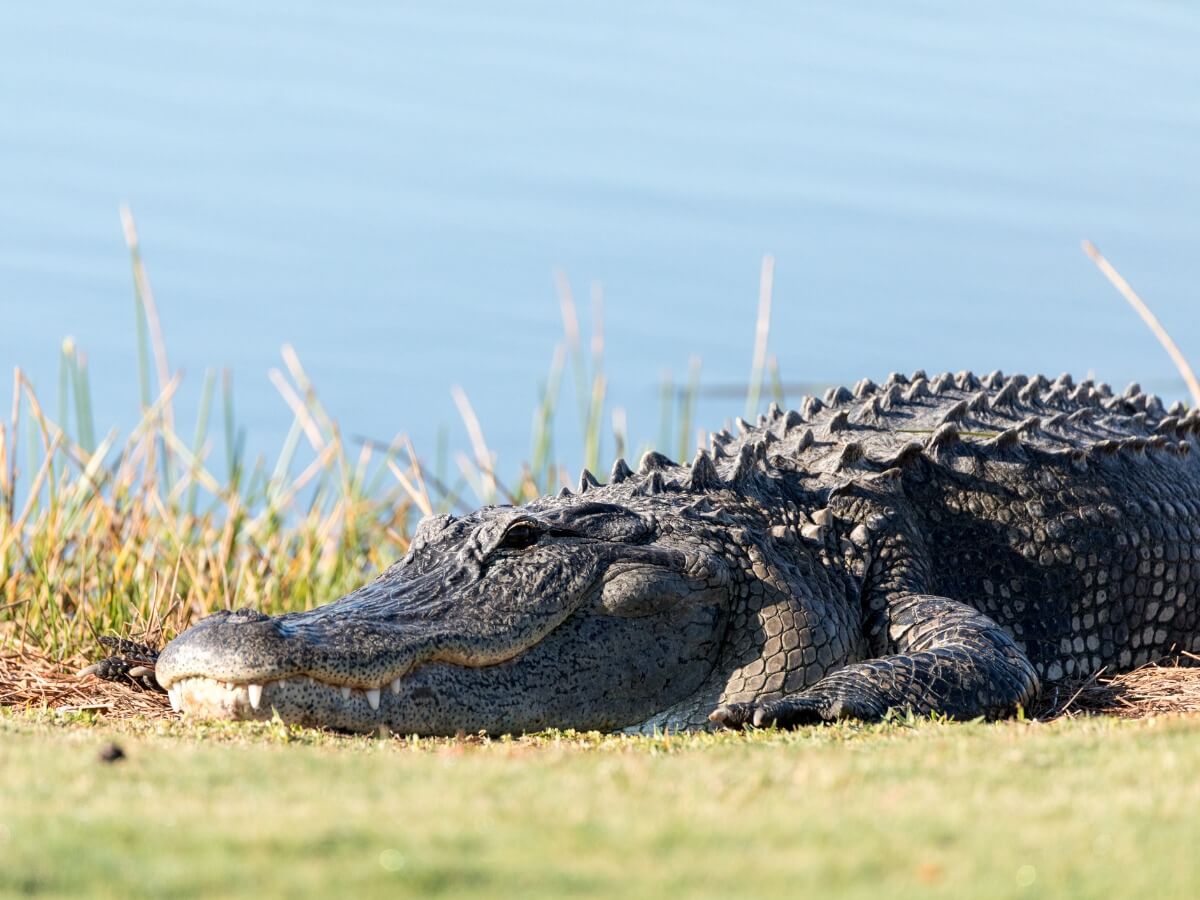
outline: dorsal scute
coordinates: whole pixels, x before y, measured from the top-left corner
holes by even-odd
[[[659,452],[651,450],[644,454],[639,465],[639,473],[644,475],[656,471],[665,471],[676,467],[677,464],[668,457]]]
[[[617,484],[624,482],[633,474],[624,458],[618,458],[613,464],[610,477],[610,483]]]
[[[839,406],[847,403],[854,399],[854,395],[844,386],[838,386],[827,391],[825,398],[826,405],[831,406]]]
[[[854,388],[853,393],[855,397],[860,398],[867,397],[875,393],[878,387],[870,378],[865,378],[857,382]]]
[[[701,450],[696,456],[692,463],[689,474],[689,488],[695,491],[710,490],[721,486],[721,480],[711,457]]]
[[[930,465],[955,468],[986,463],[991,456],[1002,464],[1083,466],[1093,454],[1138,455],[1177,460],[1200,442],[1200,413],[1176,403],[1173,416],[1152,396],[1130,388],[1115,398],[1105,385],[1060,375],[1052,380],[1041,375],[1005,375],[998,370],[981,377],[967,371],[939,374],[928,380],[920,369],[911,376],[888,376],[881,385],[864,378],[853,389],[831,388],[827,393],[828,402],[806,397],[795,410],[772,405],[756,425],[739,422],[740,435],[717,432],[711,439],[712,451],[666,476],[678,488],[711,486],[715,470],[727,489],[742,489],[757,479],[800,478],[805,489],[871,477],[890,469],[904,471],[920,458]],[[661,466],[676,466],[663,456]]]

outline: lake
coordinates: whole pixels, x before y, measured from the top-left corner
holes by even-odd
[[[531,415],[563,330],[553,272],[566,273],[587,326],[593,284],[602,292],[610,404],[625,409],[634,441],[657,438],[663,373],[684,381],[692,357],[702,360],[699,423],[712,427],[743,411],[739,391],[750,375],[760,262],[766,252],[776,260],[770,345],[785,382],[830,384],[918,368],[1093,373],[1119,387],[1134,379],[1174,400],[1184,389],[1167,355],[1078,248],[1092,238],[1148,300],[1185,350],[1200,353],[1200,319],[1194,313],[1200,274],[1200,7],[1168,2],[1013,3],[663,4],[131,3],[8,4],[0,15],[0,360],[6,397],[14,365],[28,371],[53,409],[60,342],[70,334],[88,354],[99,430],[137,420],[138,385],[131,275],[117,211],[123,201],[134,209],[174,368],[186,371],[179,415],[194,416],[205,368],[229,367],[252,450],[272,455],[291,417],[267,375],[285,342],[294,346],[344,433],[386,439],[403,430],[428,454],[444,425],[455,448],[468,443],[449,390],[464,388],[507,472],[529,455]],[[558,448],[567,463],[581,458],[569,374]]]

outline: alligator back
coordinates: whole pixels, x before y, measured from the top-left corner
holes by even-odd
[[[881,387],[868,381],[829,392],[824,401],[806,400],[801,417],[774,412],[759,425],[782,439],[774,450],[831,490],[891,469],[901,471],[905,504],[924,541],[931,577],[930,591],[969,604],[998,623],[1026,653],[1043,681],[1134,667],[1165,656],[1200,651],[1200,454],[1194,453],[1200,417],[1178,405],[1170,410],[1134,385],[1120,396],[1093,382],[993,374],[980,379],[968,372],[926,378],[920,371],[909,378],[893,374]],[[757,440],[758,428],[748,430],[740,442]]]

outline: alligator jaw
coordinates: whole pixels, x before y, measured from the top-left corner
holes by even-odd
[[[168,690],[173,708],[199,718],[220,719],[270,719],[275,709],[291,712],[298,711],[300,716],[288,716],[289,720],[314,718],[316,713],[339,708],[360,727],[377,717],[382,725],[394,697],[400,693],[403,679],[398,677],[388,684],[366,689],[333,683],[306,676],[273,679],[262,683],[238,683],[220,681],[202,676],[180,678]]]

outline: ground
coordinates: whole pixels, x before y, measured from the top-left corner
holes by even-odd
[[[81,714],[0,710],[0,895],[89,893],[106,896],[183,896],[224,894],[406,896],[410,895],[833,896],[863,897],[1192,896],[1200,877],[1200,718],[1183,716],[1120,719],[1111,716],[993,724],[913,721],[780,732],[635,738],[556,734],[504,741],[343,737],[273,724],[208,726],[138,718],[112,723]],[[125,758],[105,762],[115,743]]]

